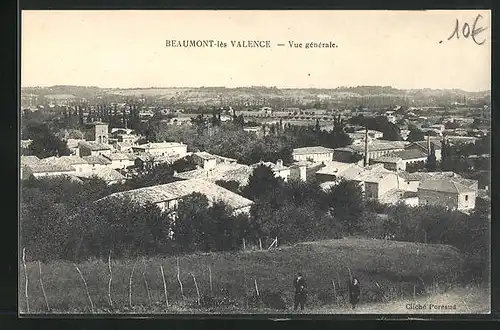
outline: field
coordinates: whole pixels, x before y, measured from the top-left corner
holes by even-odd
[[[448,246],[350,238],[298,244],[293,246],[261,251],[256,250],[234,253],[195,254],[179,256],[180,281],[183,287],[183,298],[177,276],[177,257],[114,260],[111,255],[111,295],[112,309],[109,299],[109,266],[107,260],[92,260],[77,265],[83,276],[88,287],[88,295],[84,283],[75,266],[71,262],[58,261],[41,264],[43,285],[50,311],[54,313],[103,313],[246,313],[287,312],[293,303],[292,281],[297,272],[303,272],[308,283],[308,307],[319,314],[346,310],[347,284],[351,273],[359,278],[362,286],[360,312],[364,305],[383,304],[390,314],[392,302],[407,299],[416,299],[430,293],[446,294],[456,283],[457,275],[462,271],[463,257],[455,248]],[[47,313],[47,306],[40,282],[39,263],[27,261],[29,313]],[[19,277],[19,304],[21,313],[27,312],[24,269],[21,262]],[[163,266],[168,302],[167,306],[160,266]],[[484,308],[490,308],[483,296]],[[402,313],[397,307],[391,313]]]

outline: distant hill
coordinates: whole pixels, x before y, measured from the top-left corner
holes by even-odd
[[[173,98],[188,101],[195,99],[203,99],[212,100],[221,96],[238,99],[253,98],[292,98],[315,99],[321,94],[321,97],[342,98],[348,97],[353,98],[371,96],[389,96],[418,98],[437,97],[490,97],[491,91],[469,92],[457,89],[397,89],[390,86],[354,86],[348,87],[344,86],[333,89],[301,88],[284,88],[257,86],[232,88],[220,87],[200,87],[196,88],[182,87],[172,87],[164,88],[160,87],[140,88],[101,88],[93,86],[81,86],[59,85],[50,87],[22,87],[21,92],[25,95],[30,94],[52,98],[58,98],[54,95],[72,95],[68,98],[89,98],[110,95],[137,97],[146,96],[168,99]]]

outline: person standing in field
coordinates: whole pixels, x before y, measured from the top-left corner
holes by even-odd
[[[298,273],[298,275],[294,280],[295,295],[294,304],[294,310],[298,310],[297,309],[300,304],[301,311],[302,309],[303,311],[306,298],[306,282],[302,274],[303,273]]]
[[[355,277],[354,277],[351,282],[349,286],[349,299],[353,310],[355,309],[356,305],[359,301],[360,291],[360,285],[359,280]]]

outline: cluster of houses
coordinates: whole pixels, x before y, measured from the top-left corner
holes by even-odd
[[[251,165],[240,164],[234,159],[203,152],[188,153],[186,144],[174,142],[136,144],[139,137],[124,129],[112,129],[109,135],[107,124],[94,122],[83,140],[67,142],[73,155],[40,159],[35,156],[21,156],[21,178],[67,175],[76,180],[82,181],[96,176],[111,184],[126,181],[128,171],[138,167],[147,168],[162,163],[169,163],[188,156],[198,165],[196,169],[173,174],[179,181],[171,183],[116,193],[99,200],[103,201],[113,198],[126,198],[139,203],[152,202],[163,210],[175,208],[179,200],[192,193],[197,192],[206,195],[210,201],[221,200],[230,205],[235,213],[248,212],[253,202],[215,183],[220,180],[237,182],[244,187],[256,166],[268,166],[276,176],[285,180],[316,181],[323,189],[327,189],[342,179],[358,182],[366,197],[388,205],[402,202],[411,205],[437,204],[452,209],[467,212],[475,208],[476,196],[481,195],[477,181],[465,179],[452,172],[406,172],[406,165],[416,162],[425,162],[432,148],[438,161],[441,157],[441,141],[428,137],[426,141],[411,142],[379,140],[375,133],[365,130],[365,144],[355,143],[344,148],[331,149],[320,146],[293,149],[293,163],[285,166],[280,159],[276,163],[262,162]],[[364,157],[357,163],[348,162],[355,153]]]
[[[159,163],[172,162],[187,155],[187,148],[185,144],[172,142],[137,144],[140,137],[125,129],[112,129],[109,135],[107,123],[93,122],[86,131],[84,139],[67,139],[67,143],[71,156],[50,157],[41,159],[35,156],[21,156],[21,166],[20,171],[21,179],[26,179],[32,176],[36,178],[51,176],[67,175],[77,180],[85,180],[95,176],[111,184],[124,182],[132,171],[137,168],[147,168]],[[22,144],[28,144],[24,140]]]

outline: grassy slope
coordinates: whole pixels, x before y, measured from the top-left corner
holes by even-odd
[[[195,275],[201,294],[209,293],[209,264],[211,269],[214,293],[219,294],[226,289],[225,295],[237,300],[244,307],[244,295],[253,295],[255,279],[261,292],[268,290],[280,292],[289,307],[293,300],[292,279],[299,270],[306,276],[309,288],[308,304],[316,309],[333,302],[333,279],[336,283],[336,292],[345,296],[346,282],[349,278],[348,267],[361,280],[363,296],[366,302],[382,302],[380,291],[387,297],[395,297],[403,293],[410,294],[416,284],[417,295],[424,286],[430,287],[434,278],[439,277],[441,285],[451,283],[453,275],[460,271],[464,257],[456,250],[450,246],[356,239],[344,239],[301,244],[269,251],[251,251],[244,253],[193,254],[180,257],[181,280],[184,288],[185,302],[196,299],[196,290],[191,273]],[[141,258],[137,264],[134,273],[132,287],[132,302],[139,312],[157,312],[166,311],[164,304],[165,298],[159,265],[164,267],[168,296],[171,305],[169,312],[186,311],[176,277],[176,257],[147,259],[145,273],[151,294],[150,305],[143,276],[144,264]],[[68,262],[58,261],[42,265],[43,282],[51,310],[61,312],[89,312],[89,304],[83,283],[73,265]],[[96,311],[107,311],[109,307],[107,295],[109,272],[106,262],[95,259],[78,265],[86,280]],[[113,279],[112,286],[112,298],[116,309],[121,312],[128,312],[129,280],[134,260],[112,260]],[[30,312],[42,312],[46,310],[39,280],[38,264],[28,263],[29,284],[28,288]],[[21,311],[26,311],[26,301],[24,295],[24,271],[21,264],[19,295]]]

